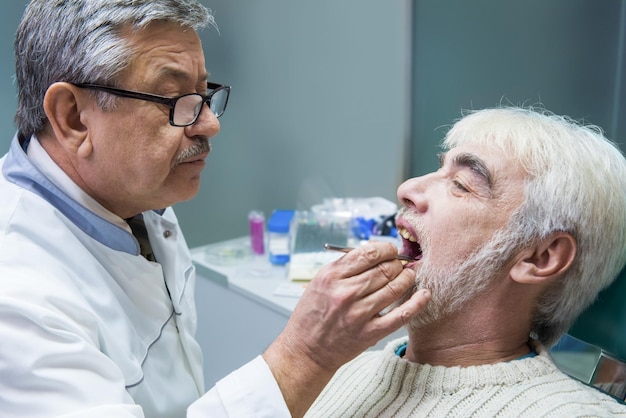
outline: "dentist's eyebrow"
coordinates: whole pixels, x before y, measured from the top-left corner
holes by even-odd
[[[197,82],[193,78],[191,74],[185,71],[181,70],[177,68],[169,67],[165,66],[160,68],[157,72],[157,81],[161,82],[166,81],[171,81],[188,82],[186,81]],[[197,81],[198,85],[205,85],[208,80],[209,74],[206,72],[202,72],[198,77]]]

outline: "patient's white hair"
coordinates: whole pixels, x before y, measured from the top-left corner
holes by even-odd
[[[626,160],[615,144],[605,138],[600,127],[578,123],[569,117],[555,115],[542,109],[510,107],[502,107],[469,112],[451,128],[444,140],[443,147],[449,149],[468,142],[496,146],[520,162],[528,174],[526,182],[524,203],[515,211],[505,231],[522,248],[556,231],[570,232],[577,241],[577,254],[572,266],[540,299],[536,308],[531,335],[547,346],[552,345],[569,329],[578,315],[596,299],[598,293],[613,281],[626,262]]]

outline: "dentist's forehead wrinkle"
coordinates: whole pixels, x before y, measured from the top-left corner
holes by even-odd
[[[168,66],[163,66],[158,69],[157,74],[159,79],[166,79],[187,80],[191,80],[191,74],[185,71],[175,68]],[[198,82],[205,82],[208,80],[209,74],[204,72],[198,76]]]

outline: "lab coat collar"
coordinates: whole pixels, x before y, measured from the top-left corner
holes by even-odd
[[[26,153],[30,138],[26,138],[18,132],[14,137],[2,168],[3,175],[9,181],[40,196],[57,209],[75,225],[95,240],[112,249],[135,255],[140,253],[139,246],[132,233],[117,225],[97,215],[74,200],[57,186],[32,164]],[[163,210],[156,213],[162,214]]]

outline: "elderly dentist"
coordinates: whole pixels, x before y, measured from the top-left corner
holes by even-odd
[[[195,270],[171,205],[196,196],[201,173],[211,149],[209,140],[220,131],[218,117],[224,112],[231,88],[208,80],[207,65],[197,30],[214,23],[208,10],[195,0],[84,0],[64,1],[34,0],[29,3],[16,35],[16,75],[19,97],[16,118],[18,132],[7,155],[0,160],[0,335],[0,412],[1,416],[152,417],[199,417],[302,416],[337,369],[376,341],[407,323],[427,303],[429,293],[418,293],[411,301],[381,317],[377,314],[411,286],[415,272],[403,268],[392,244],[369,244],[322,271],[303,296],[286,328],[266,352],[222,380],[205,394],[200,347],[194,339],[197,321],[194,303]],[[221,359],[207,358],[209,364]]]

